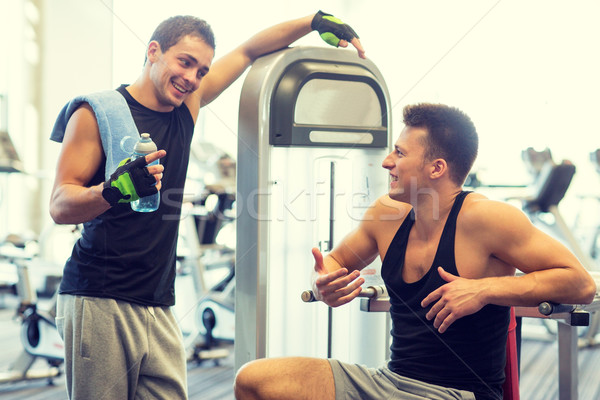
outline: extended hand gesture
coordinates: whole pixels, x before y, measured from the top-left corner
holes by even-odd
[[[350,274],[346,268],[341,268],[329,273],[327,271],[325,267],[322,254],[317,248],[313,248],[312,253],[315,260],[314,270],[319,275],[313,284],[313,292],[316,299],[322,301],[333,308],[347,303],[354,299],[361,291],[360,286],[364,283],[364,279],[360,277],[360,271],[352,271]]]
[[[428,320],[435,318],[433,325],[441,333],[445,332],[451,324],[460,318],[474,313],[480,310],[485,304],[481,299],[481,295],[485,290],[481,280],[467,279],[456,276],[445,271],[442,267],[438,267],[438,272],[441,278],[448,283],[431,292],[421,303],[422,307],[426,307],[435,302],[426,315]]]

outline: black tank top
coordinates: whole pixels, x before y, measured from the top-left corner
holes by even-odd
[[[136,102],[123,85],[117,89],[126,99],[139,132],[148,132],[159,149],[165,149],[168,155],[159,161],[165,166],[162,182],[160,207],[157,211],[150,213],[133,212],[129,204],[118,204],[84,225],[82,236],[75,245],[71,256],[66,263],[59,291],[63,293],[120,299],[144,305],[171,306],[175,303],[174,285],[176,266],[176,247],[183,194],[194,127],[193,117],[185,104],[169,112],[155,112]],[[104,182],[104,165],[101,165],[89,186]]]
[[[445,224],[433,263],[426,275],[417,282],[407,284],[402,278],[402,273],[409,234],[414,222],[414,214],[412,210],[400,227],[390,245],[382,265],[382,276],[388,289],[391,304],[392,332],[391,359],[388,365],[393,372],[411,378],[438,385],[472,391],[478,399],[502,399],[502,386],[504,379],[507,334],[511,308],[493,305],[487,305],[478,312],[455,321],[442,335],[433,326],[433,321],[428,321],[425,316],[431,305],[426,308],[421,307],[420,303],[428,294],[446,283],[439,275],[436,267],[441,266],[448,272],[458,276],[455,260],[455,242],[456,220],[464,200],[469,192],[461,192],[457,197]]]

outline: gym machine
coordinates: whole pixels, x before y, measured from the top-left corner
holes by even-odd
[[[209,360],[219,365],[220,360],[229,356],[231,344],[234,340],[234,304],[235,282],[234,268],[235,239],[226,233],[234,231],[235,221],[235,161],[220,149],[210,143],[201,142],[193,144],[180,224],[177,254],[177,267],[176,292],[178,300],[174,308],[180,324],[189,361],[200,364]]]
[[[16,293],[19,301],[15,317],[21,321],[20,339],[24,349],[11,364],[7,371],[0,372],[0,383],[4,383],[46,378],[51,385],[53,379],[62,373],[60,367],[64,360],[64,344],[58,333],[55,323],[55,315],[56,297],[52,297],[49,309],[44,311],[38,307],[38,301],[36,291],[30,281],[28,263],[32,261],[32,256],[18,247],[10,244],[6,244],[0,247],[0,259],[14,265],[17,271]],[[34,363],[39,359],[47,360],[48,368],[33,368]]]
[[[0,289],[16,294],[19,301],[15,317],[21,322],[20,339],[24,349],[10,365],[7,371],[0,372],[0,383],[5,383],[36,379],[47,379],[50,384],[53,379],[61,374],[60,366],[63,362],[64,352],[64,346],[55,325],[55,298],[52,299],[50,309],[46,311],[38,307],[37,293],[31,282],[29,274],[29,265],[35,256],[25,250],[23,241],[14,236],[8,235],[13,241],[5,240],[0,246],[0,260],[7,264],[12,264],[16,269],[16,283],[7,282],[0,285]],[[6,176],[11,173],[23,173],[23,166],[6,128],[7,104],[4,98],[0,95],[0,174]],[[47,360],[48,368],[33,368],[34,363],[39,359]],[[4,193],[0,193],[0,202]]]
[[[316,47],[295,47],[281,50],[260,58],[254,63],[244,82],[240,102],[238,154],[238,193],[237,206],[235,360],[236,370],[246,362],[257,358],[292,355],[334,357],[374,365],[383,362],[384,344],[372,338],[383,334],[386,325],[384,316],[353,313],[349,308],[332,310],[317,304],[306,308],[297,295],[309,282],[314,263],[310,248],[318,246],[323,253],[329,251],[340,237],[358,224],[365,210],[379,195],[387,191],[387,176],[379,165],[390,149],[391,113],[389,97],[382,75],[372,61],[360,59],[350,50]],[[380,264],[377,260],[364,276],[370,281],[378,280]],[[335,343],[326,340],[327,332],[333,332]]]

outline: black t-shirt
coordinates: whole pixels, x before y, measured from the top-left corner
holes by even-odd
[[[413,210],[400,227],[391,243],[382,265],[382,276],[389,292],[391,305],[392,331],[391,359],[387,367],[394,372],[406,377],[446,387],[450,387],[474,392],[477,399],[502,399],[502,388],[506,355],[506,342],[511,308],[492,305],[486,305],[478,312],[455,321],[444,333],[440,334],[433,326],[433,320],[428,321],[425,316],[433,304],[423,309],[420,302],[431,292],[446,283],[439,275],[436,267],[441,266],[448,272],[458,276],[454,251],[456,220],[465,197],[470,192],[462,192],[456,199],[445,225],[432,266],[423,278],[416,282],[407,283],[402,279],[405,251],[410,231],[414,222]]]
[[[123,85],[116,90],[126,99],[139,133],[149,133],[158,148],[166,150],[167,155],[159,161],[165,166],[162,182],[160,205],[157,211],[149,213],[133,212],[129,204],[118,204],[84,225],[82,236],[75,245],[71,256],[66,263],[59,291],[61,293],[113,298],[145,305],[170,306],[175,302],[174,285],[176,266],[176,247],[183,194],[194,127],[193,117],[185,104],[169,112],[156,112],[145,107],[132,98]],[[104,165],[101,165],[90,184],[94,185],[104,181]]]

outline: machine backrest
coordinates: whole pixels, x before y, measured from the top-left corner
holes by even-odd
[[[542,169],[548,162],[553,163],[553,159],[551,151],[548,147],[540,151],[536,150],[532,147],[529,147],[521,152],[521,157],[527,168],[529,172],[535,180],[538,177]]]
[[[590,159],[591,161],[594,165],[597,172],[600,173],[600,148],[599,148],[590,153]]]
[[[4,130],[0,129],[0,172],[23,172],[23,166],[8,132]]]
[[[549,162],[543,166],[537,179],[535,192],[530,200],[527,201],[526,206],[529,210],[547,212],[551,206],[557,206],[564,196],[571,182],[576,171],[575,166],[568,161],[564,161],[560,164],[556,165]]]

